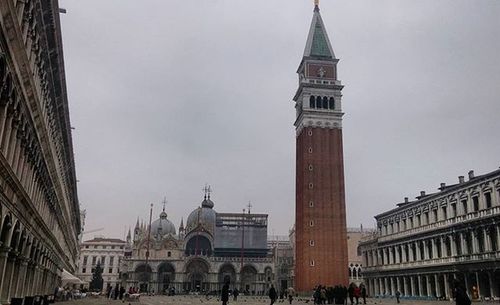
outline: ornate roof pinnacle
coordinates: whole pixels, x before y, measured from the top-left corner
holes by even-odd
[[[319,11],[319,0],[314,0],[314,4],[315,6],[314,11],[317,12]]]

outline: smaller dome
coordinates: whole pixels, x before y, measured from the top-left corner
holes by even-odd
[[[160,214],[160,218],[154,221],[151,225],[151,235],[156,236],[154,235],[163,236],[169,234],[175,235],[176,234],[176,230],[174,225],[171,221],[167,219],[167,213],[163,210]]]
[[[203,201],[201,205],[203,207],[212,209],[214,207],[214,203],[210,200],[210,197],[207,198],[209,199],[205,198]]]

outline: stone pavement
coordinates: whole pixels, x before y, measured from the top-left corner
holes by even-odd
[[[110,300],[103,298],[93,298],[55,303],[61,305],[122,305],[120,304],[131,305],[184,305],[220,305],[221,303],[215,296],[208,299],[202,296],[174,296],[170,297],[166,296],[155,296],[151,297],[143,296],[139,302],[130,302]],[[236,303],[230,300],[229,305],[261,305],[270,303],[268,298],[264,297],[240,297]],[[456,302],[446,301],[426,301],[402,300],[401,305],[454,305]],[[396,301],[392,299],[368,299],[366,304],[376,304],[380,305],[391,304],[389,305],[396,304]],[[292,304],[301,305],[312,305],[312,302],[308,302],[298,299],[299,300],[294,300]],[[498,301],[494,302],[473,302],[473,305],[477,305],[498,304]],[[279,299],[276,305],[284,305],[289,303],[287,302],[279,302]]]

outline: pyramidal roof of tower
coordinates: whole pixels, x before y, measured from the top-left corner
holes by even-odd
[[[315,6],[313,17],[310,28],[304,53],[304,57],[320,57],[334,59],[335,57],[330,41],[328,37],[327,32],[320,14],[319,6]]]

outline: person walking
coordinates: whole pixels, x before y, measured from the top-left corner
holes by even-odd
[[[471,305],[471,301],[469,297],[466,292],[465,288],[462,286],[458,280],[455,280],[453,284],[454,288],[453,289],[453,294],[455,298],[456,305]]]
[[[361,291],[359,287],[356,286],[354,289],[354,296],[356,300],[356,305],[359,305],[359,299],[361,295]]]
[[[396,291],[396,298],[398,305],[400,302],[400,297],[401,293],[398,291],[400,290]]]
[[[363,304],[366,304],[366,299],[367,293],[366,288],[363,284],[361,287],[361,296],[363,300]]]
[[[275,287],[274,289],[274,285],[271,285],[271,287],[269,291],[269,295],[268,293],[271,302],[270,305],[273,305],[275,302],[277,298],[277,293]]]
[[[227,282],[223,285],[221,293],[221,297],[222,305],[227,305],[227,303],[229,299],[229,283]]]
[[[349,298],[351,303],[351,305],[354,305],[354,285],[356,284],[352,283],[349,285],[348,292],[347,290]]]
[[[233,299],[236,303],[239,293],[239,291],[236,287],[233,291]]]

